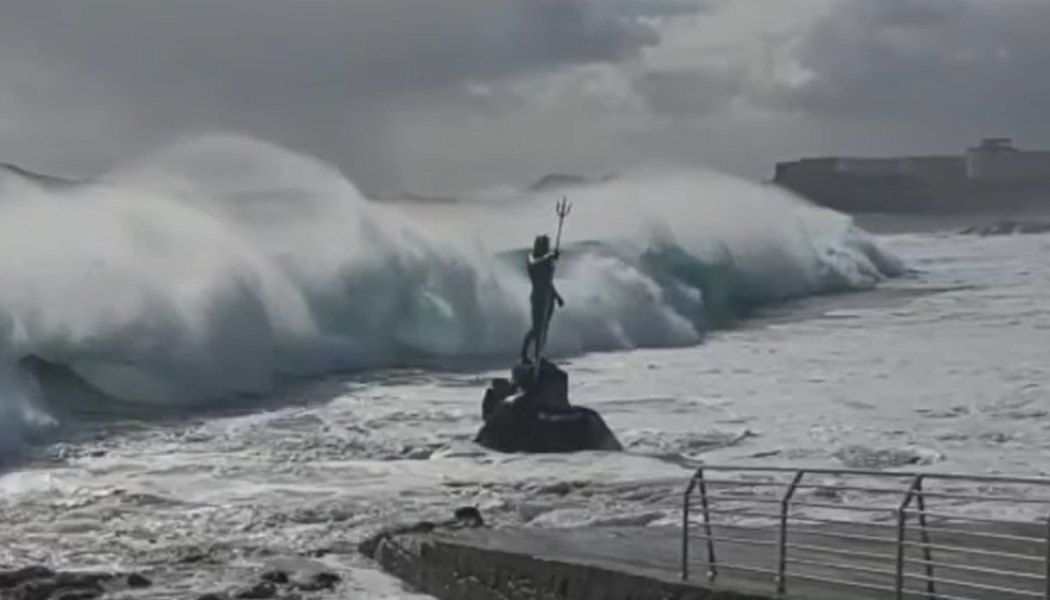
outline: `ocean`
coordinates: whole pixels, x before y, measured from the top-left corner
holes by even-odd
[[[1050,470],[1050,380],[1048,235],[961,236],[955,223],[860,223],[772,188],[712,172],[644,170],[567,193],[574,209],[566,221],[558,285],[568,305],[555,316],[548,352],[570,373],[572,401],[601,411],[627,452],[536,456],[495,454],[473,446],[483,388],[514,361],[527,323],[527,282],[519,260],[537,232],[554,232],[554,197],[494,188],[455,203],[369,202],[338,170],[308,157],[247,137],[191,139],[142,156],[89,183],[46,188],[12,174],[0,177],[0,527],[0,564],[159,569],[165,583],[149,597],[177,597],[221,589],[274,556],[311,555],[345,575],[343,591],[371,598],[414,598],[355,551],[357,541],[391,522],[447,516],[453,507],[476,504],[491,522],[546,527],[673,523],[679,516],[682,487],[699,461],[739,465],[828,466],[1033,475]]]

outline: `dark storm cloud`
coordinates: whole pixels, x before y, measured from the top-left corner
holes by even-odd
[[[267,135],[299,147],[313,149],[340,163],[341,155],[377,153],[380,125],[391,103],[450,88],[461,83],[505,78],[580,63],[620,61],[659,41],[655,29],[618,10],[616,3],[582,0],[6,0],[0,4],[0,70],[47,73],[53,81],[51,112],[87,113],[90,101],[117,110],[131,138],[189,128],[228,127]],[[0,90],[16,93],[29,89],[26,78],[0,81]]]
[[[635,78],[632,85],[652,110],[660,114],[675,117],[705,117],[727,108],[734,97],[742,91],[744,86],[744,74],[724,69],[699,72],[686,69],[648,71]]]
[[[0,5],[0,26],[6,41],[32,48],[36,58],[80,70],[125,86],[147,90],[147,83],[176,88],[184,85],[237,95],[265,91],[289,97],[307,92],[294,88],[307,85],[318,92],[340,92],[344,98],[359,93],[413,92],[468,79],[510,76],[528,70],[578,62],[618,60],[657,40],[654,30],[601,8],[600,3],[575,0],[95,0],[9,0]]]
[[[70,165],[88,172],[177,134],[218,128],[250,133],[324,158],[348,170],[365,188],[396,185],[401,158],[411,154],[413,175],[429,160],[469,181],[474,170],[504,163],[508,172],[523,155],[539,155],[556,170],[572,169],[571,157],[631,161],[641,152],[632,135],[648,139],[644,155],[731,155],[762,163],[797,152],[872,152],[950,149],[984,135],[1012,135],[1024,146],[1050,145],[1050,120],[1043,115],[1050,102],[1050,0],[388,0],[4,0],[0,2],[0,157],[64,171]],[[565,67],[606,62],[602,78],[571,77]],[[567,91],[532,75],[560,71]],[[803,81],[783,76],[793,62],[808,75]],[[748,104],[766,109],[756,121]],[[415,129],[427,130],[433,139],[420,139]],[[412,187],[428,190],[427,177]]]
[[[865,122],[896,122],[908,127],[920,126],[915,135],[947,136],[953,133],[966,137],[1002,132],[1050,143],[1050,121],[1045,116],[1046,106],[1050,105],[1050,77],[1046,76],[1050,55],[1050,3],[1044,0],[851,0],[816,25],[803,40],[795,57],[812,76],[804,85],[791,89],[782,89],[765,99],[773,107],[797,110],[813,116]]]
[[[618,14],[640,17],[650,17],[657,16],[662,18],[693,15],[699,12],[706,12],[714,10],[734,0],[607,0],[611,4],[615,4]]]
[[[572,170],[556,161],[567,161],[569,146],[580,168],[651,160],[693,161],[752,176],[767,177],[775,161],[816,154],[892,155],[901,153],[956,152],[983,136],[1013,136],[1022,147],[1050,148],[1050,121],[1045,115],[1050,102],[1050,34],[1050,3],[1045,0],[830,0],[825,2],[738,0],[718,10],[679,21],[664,30],[663,45],[638,65],[621,71],[651,118],[625,107],[621,122],[631,124],[619,138],[609,130],[611,120],[567,110],[559,119],[544,111],[520,128],[531,145],[519,155],[547,157],[550,169]],[[542,151],[550,139],[572,139],[555,153]],[[762,13],[762,8],[777,9],[773,15]]]

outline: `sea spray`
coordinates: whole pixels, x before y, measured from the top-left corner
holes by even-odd
[[[527,281],[520,258],[536,233],[553,229],[553,197],[523,193],[501,198],[479,196],[443,206],[368,201],[339,171],[318,161],[253,139],[219,136],[184,141],[125,165],[92,182],[63,189],[43,189],[27,181],[0,186],[0,318],[10,325],[0,330],[6,374],[0,384],[18,389],[0,397],[5,439],[20,440],[16,428],[35,422],[51,401],[20,379],[19,360],[30,356],[67,371],[96,392],[122,402],[179,405],[214,403],[235,395],[265,393],[284,378],[403,364],[425,358],[516,355],[527,324]],[[548,349],[553,354],[698,343],[706,328],[746,314],[754,307],[794,297],[869,287],[901,270],[901,264],[843,215],[813,207],[779,190],[708,172],[646,171],[573,190],[574,210],[563,241],[565,255],[557,283],[568,304],[555,314]]]

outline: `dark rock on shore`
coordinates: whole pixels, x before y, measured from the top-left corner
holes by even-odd
[[[1050,233],[1050,221],[1030,221],[1003,220],[992,223],[980,225],[974,225],[961,230],[960,233],[964,235],[993,236],[1001,235],[1032,234]]]
[[[124,575],[115,573],[97,572],[68,572],[56,571],[43,565],[34,565],[18,569],[0,571],[0,598],[7,600],[89,600],[122,590],[147,588],[153,585],[151,580],[143,575],[136,573]]]
[[[344,581],[341,576],[329,570],[322,563],[297,557],[287,557],[273,560],[252,584],[222,593],[211,593],[201,596],[196,600],[301,600],[303,593],[332,592]]]
[[[429,533],[440,530],[450,531],[459,529],[482,528],[487,526],[480,512],[476,507],[469,506],[457,509],[454,513],[452,518],[444,521],[422,521],[388,527],[362,541],[358,546],[358,550],[364,555],[375,560],[385,541],[392,537],[409,533]]]
[[[564,453],[586,451],[623,451],[622,446],[599,413],[589,408],[576,406],[565,409],[547,409],[536,411],[520,410],[512,405],[500,410],[481,428],[475,440],[480,445],[499,452],[550,453]]]
[[[304,580],[291,582],[292,587],[298,590],[307,592],[326,591],[333,590],[343,579],[335,573],[323,571],[314,574]]]
[[[278,585],[287,585],[290,581],[290,577],[288,573],[280,570],[273,571],[264,572],[260,577],[261,582],[267,582]]]
[[[126,581],[129,588],[136,589],[148,588],[152,586],[152,581],[141,574],[135,573],[129,574]]]
[[[274,598],[278,592],[276,584],[268,581],[261,581],[248,588],[235,593],[235,598],[246,600],[261,600]]]

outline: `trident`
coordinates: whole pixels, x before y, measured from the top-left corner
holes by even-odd
[[[556,214],[558,217],[558,223],[555,246],[555,250],[560,249],[560,240],[565,219],[570,213],[573,206],[568,202],[566,197],[564,197],[556,203]]]

